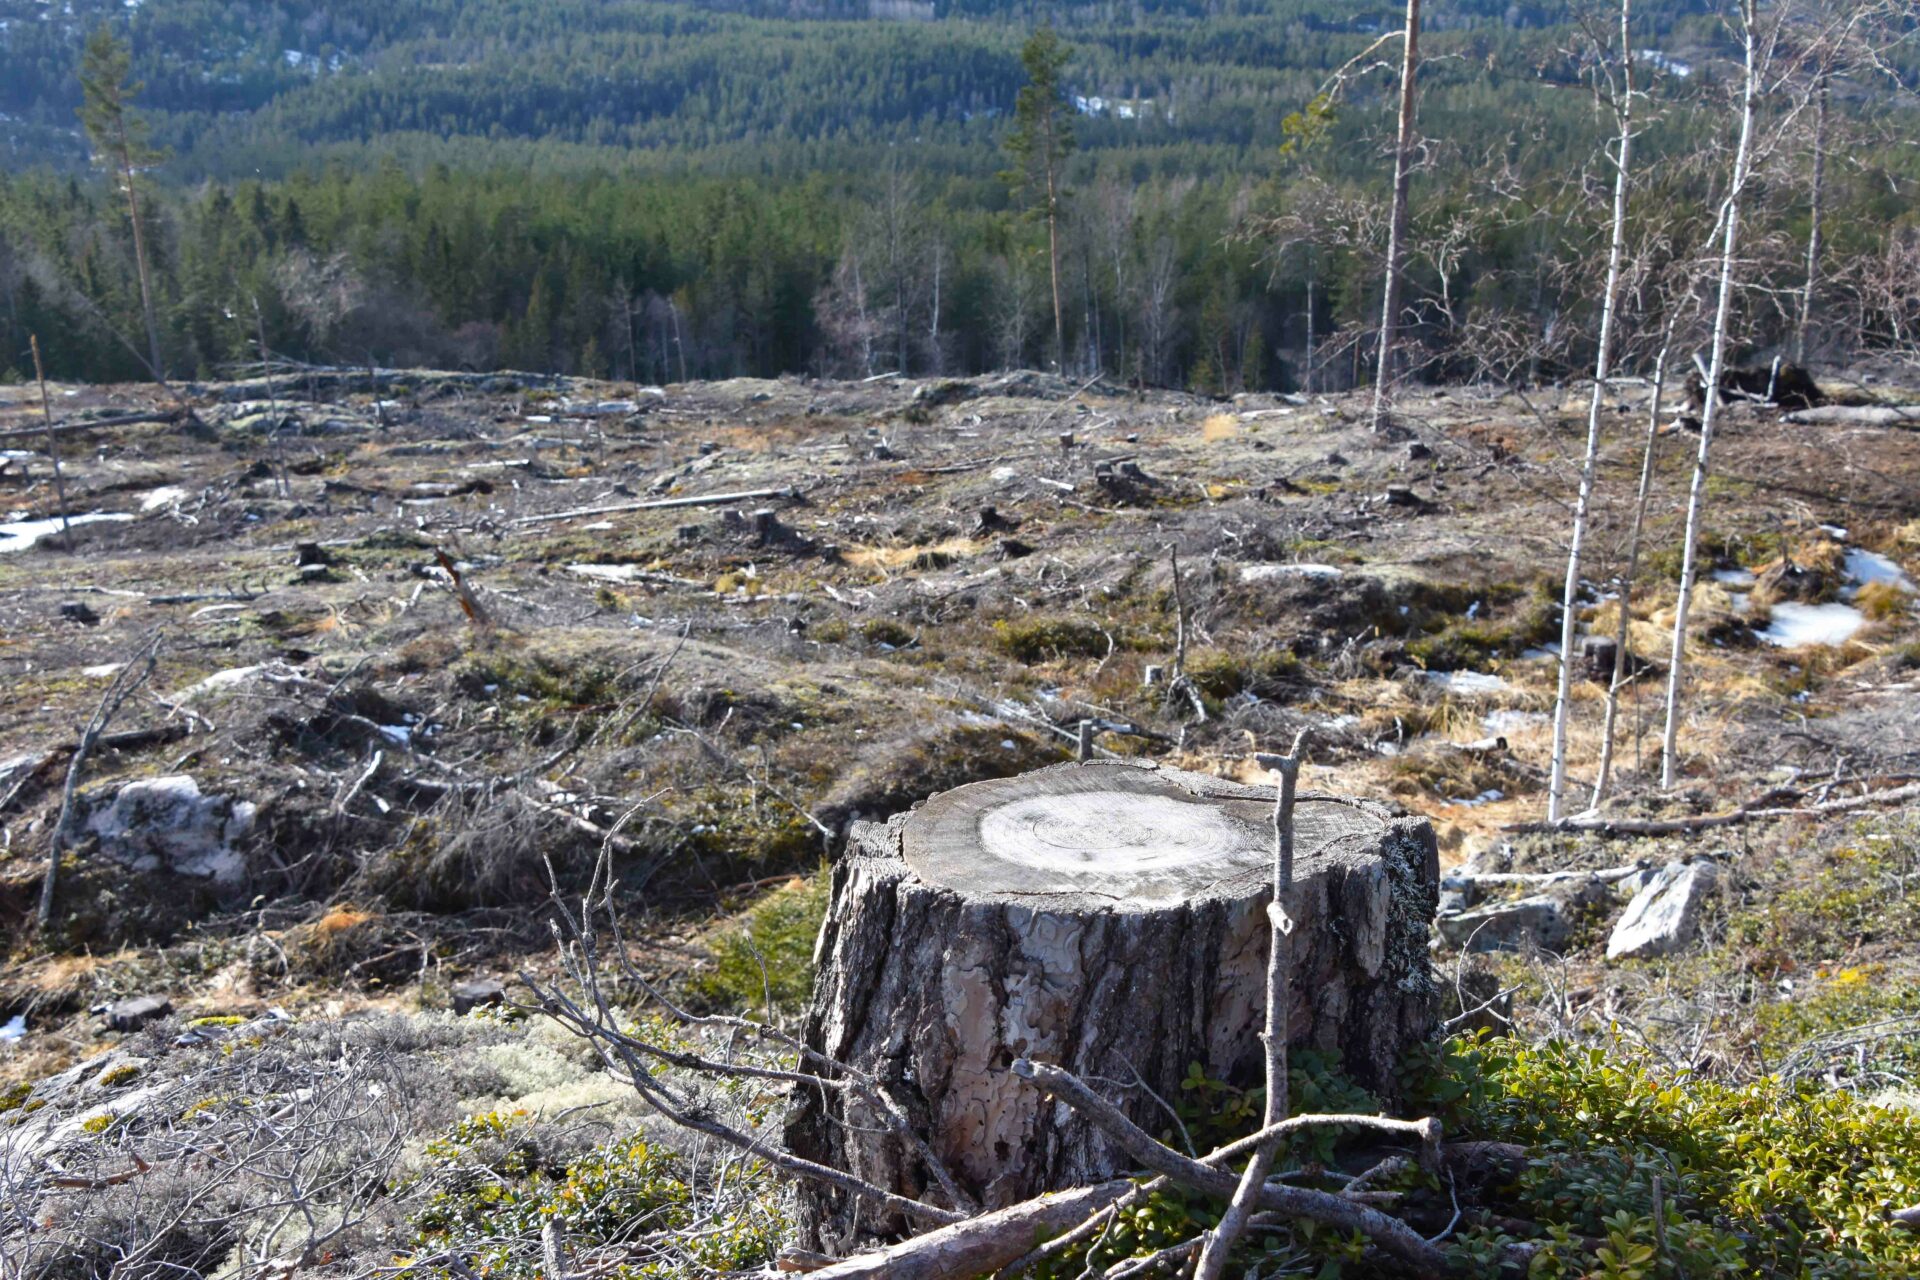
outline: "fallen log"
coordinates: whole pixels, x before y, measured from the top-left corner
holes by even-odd
[[[780,499],[798,500],[802,495],[797,485],[787,487],[651,500],[612,504],[518,517],[512,522],[516,525],[528,525],[591,516],[628,513],[648,510],[727,505],[744,502]]]
[[[1036,1238],[1066,1230],[1113,1204],[1135,1188],[1129,1179],[1113,1179],[1096,1185],[1050,1194],[947,1226],[887,1248],[848,1259],[811,1272],[816,1280],[958,1280],[985,1275],[1002,1268],[1030,1250]]]
[[[1541,833],[1559,831],[1579,831],[1605,836],[1622,836],[1682,834],[1743,824],[1750,821],[1791,817],[1819,817],[1920,798],[1920,782],[1798,807],[1743,807],[1723,813],[1671,819],[1612,819],[1596,815],[1579,815],[1558,821],[1511,824],[1501,830],[1514,833]]]
[[[143,412],[119,415],[104,418],[31,427],[0,430],[0,440],[47,436],[132,425],[151,424],[161,425],[178,423],[189,411],[176,409],[174,410]]]
[[[1878,427],[1895,426],[1909,426],[1920,427],[1920,405],[1891,405],[1859,406],[1826,405],[1794,411],[1783,416],[1783,422],[1795,425],[1829,425]]]

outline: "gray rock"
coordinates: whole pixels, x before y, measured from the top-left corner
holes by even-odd
[[[244,879],[246,861],[239,844],[252,829],[257,806],[230,796],[204,796],[192,776],[171,775],[127,783],[103,803],[97,803],[85,821],[84,831],[98,838],[103,853],[139,871],[163,870],[231,885]]]
[[[1571,923],[1560,899],[1547,893],[1499,902],[1436,918],[1436,928],[1445,942],[1472,952],[1522,949],[1530,944],[1543,950],[1554,951],[1563,947],[1571,934]]]
[[[113,1030],[127,1032],[137,1030],[148,1023],[171,1014],[173,1009],[170,1000],[163,997],[149,995],[130,998],[113,1003],[106,1008],[104,1015],[107,1026]]]
[[[497,979],[475,979],[454,984],[450,990],[453,1012],[458,1015],[463,1015],[475,1008],[487,1005],[498,1005],[505,1002],[505,986]]]
[[[1638,890],[1612,931],[1606,949],[1607,959],[1642,958],[1670,955],[1685,948],[1697,937],[1701,904],[1716,881],[1715,865],[1707,862],[1671,862],[1657,872]]]

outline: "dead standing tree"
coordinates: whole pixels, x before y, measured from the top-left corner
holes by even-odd
[[[1402,295],[1409,212],[1409,197],[1415,138],[1415,96],[1422,0],[1407,0],[1402,54],[1393,186],[1376,377],[1372,408],[1372,428],[1376,433],[1386,430],[1391,402],[1391,385],[1396,369],[1395,335]]]

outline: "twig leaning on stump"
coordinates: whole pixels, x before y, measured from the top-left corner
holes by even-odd
[[[1258,756],[1258,763],[1280,776],[1274,812],[1275,851],[1272,897],[1266,909],[1271,928],[1264,1038],[1266,1051],[1266,1094],[1264,1127],[1269,1129],[1288,1118],[1288,1051],[1292,921],[1289,911],[1293,876],[1295,795],[1305,730],[1301,730],[1286,757]],[[1217,1228],[1204,1236],[1194,1280],[1220,1280],[1230,1255],[1253,1215],[1256,1200],[1278,1151],[1280,1141],[1276,1137],[1258,1145]]]

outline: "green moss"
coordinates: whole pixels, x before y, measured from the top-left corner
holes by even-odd
[[[19,1109],[25,1104],[33,1091],[33,1085],[28,1082],[20,1081],[0,1090],[0,1114]]]
[[[96,1080],[96,1084],[103,1087],[115,1087],[129,1082],[139,1077],[141,1073],[139,1066],[132,1063],[124,1063],[104,1071]]]
[[[1269,649],[1258,653],[1240,654],[1224,650],[1206,650],[1191,656],[1186,665],[1186,673],[1206,697],[1221,700],[1245,692],[1262,697],[1273,697],[1290,685],[1299,673],[1301,662],[1290,650]]]
[[[81,1130],[91,1135],[101,1135],[114,1126],[118,1118],[110,1113],[101,1113],[88,1118],[82,1122],[80,1126]]]
[[[689,992],[706,1007],[760,1015],[770,1002],[774,1015],[797,1012],[810,997],[813,977],[812,952],[827,905],[829,878],[824,872],[778,888],[752,907],[738,925],[723,933],[713,945],[711,965],[697,972],[688,984]]]
[[[1024,663],[1030,664],[1070,657],[1104,657],[1118,640],[1110,640],[1108,632],[1091,620],[1058,616],[996,621],[993,625],[993,646],[1002,652]]]
[[[190,1020],[184,1025],[188,1028],[217,1028],[238,1026],[244,1024],[248,1020],[243,1015],[211,1015]]]
[[[898,648],[906,647],[914,642],[915,636],[911,630],[897,621],[889,618],[875,618],[864,623],[860,629],[863,638],[870,644],[883,644]]]

